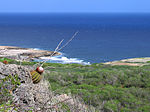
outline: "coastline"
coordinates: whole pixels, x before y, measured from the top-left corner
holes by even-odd
[[[140,66],[149,65],[150,63],[150,57],[143,57],[139,58],[134,58],[124,59],[116,61],[108,62],[102,64],[116,65],[121,65],[134,66]]]
[[[41,50],[37,50],[30,48],[22,48],[14,46],[0,46],[0,57],[4,57],[12,59],[14,59],[22,61],[28,61],[36,59],[34,58],[38,59],[40,57],[47,56],[51,56],[53,53],[53,56],[61,55],[62,54],[58,52],[54,53],[54,51]]]
[[[37,59],[40,59],[42,57],[47,57],[51,56],[54,52],[55,51],[39,50],[31,48],[24,48],[13,46],[0,46],[0,57],[2,58],[6,57],[4,58],[14,59],[20,61],[33,61]],[[118,65],[122,66],[120,65],[135,66],[142,66],[150,64],[150,57],[143,57],[139,58],[133,58],[118,60],[116,61],[106,62],[102,64],[110,65],[115,66],[113,65]],[[52,56],[57,56],[62,54],[58,52],[57,52]]]

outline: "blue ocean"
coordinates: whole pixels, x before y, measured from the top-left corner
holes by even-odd
[[[54,51],[60,41],[64,39],[63,45],[69,40],[76,31],[80,32],[76,36],[65,48],[60,51],[63,54],[60,56],[49,58],[49,62],[60,63],[78,63],[85,64],[98,63],[117,60],[129,58],[142,57],[150,57],[150,14],[146,13],[141,14],[127,13],[123,14],[119,13],[114,14],[114,13],[80,13],[42,13],[44,14],[37,13],[31,14],[33,13],[22,13],[24,14],[16,13],[0,13],[0,46],[16,46],[20,47],[47,50]],[[40,59],[47,59],[45,56]]]

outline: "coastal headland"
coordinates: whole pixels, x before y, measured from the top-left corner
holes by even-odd
[[[12,59],[20,60],[29,61],[35,59],[33,58],[37,58],[45,56],[45,57],[47,56],[51,56],[53,53],[53,56],[60,55],[62,54],[58,52],[54,53],[54,51],[38,50],[37,50],[30,48],[23,48],[12,46],[0,46],[0,57],[4,57]]]

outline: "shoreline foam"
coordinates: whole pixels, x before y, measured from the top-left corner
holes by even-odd
[[[42,60],[47,60],[47,62],[53,63],[57,63],[68,64],[73,63],[85,65],[90,65],[91,63],[90,62],[86,62],[83,60],[76,58],[69,58],[65,56],[61,55],[57,56],[51,57],[40,57],[39,60],[40,62],[40,60],[44,61]]]

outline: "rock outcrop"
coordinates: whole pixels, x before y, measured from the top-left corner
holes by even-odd
[[[0,57],[4,57],[14,59],[28,61],[32,59],[42,57],[49,56],[54,55],[52,56],[59,55],[61,54],[57,52],[55,53],[54,54],[53,53],[53,51],[39,50],[37,50],[29,48],[23,48],[8,46],[0,46]]]
[[[86,106],[81,103],[79,99],[78,101],[77,98],[74,98],[70,95],[63,94],[61,95],[57,95],[55,94],[51,91],[49,89],[50,83],[49,85],[48,81],[43,81],[43,79],[40,83],[36,84],[33,84],[32,79],[31,81],[30,71],[34,69],[33,67],[28,67],[12,64],[8,64],[6,65],[2,63],[0,63],[0,79],[3,79],[10,75],[12,76],[17,75],[21,84],[10,92],[13,97],[13,102],[18,110],[18,111],[23,112],[31,110],[33,112],[66,112],[68,108],[73,112],[86,112],[87,110]],[[65,108],[61,105],[67,105],[67,108]],[[15,112],[15,110],[12,111]],[[9,86],[11,86],[10,84]]]

